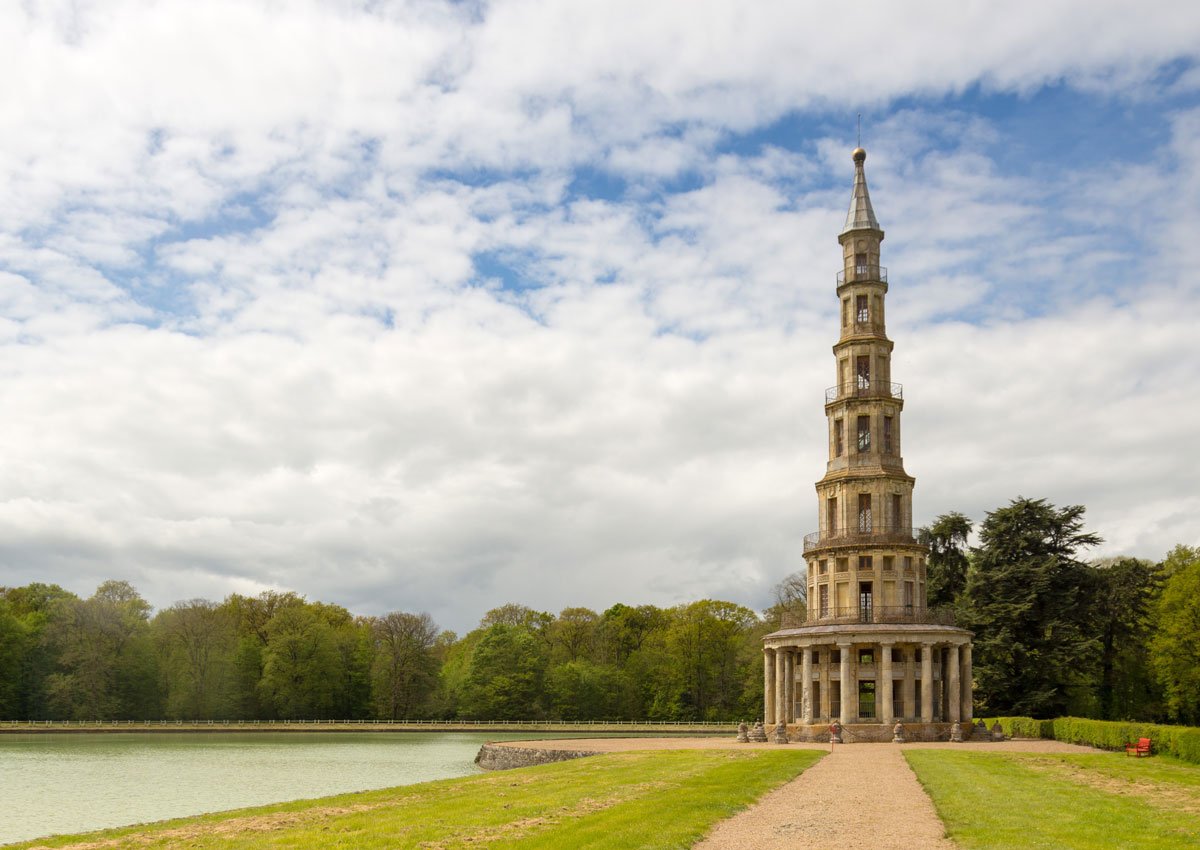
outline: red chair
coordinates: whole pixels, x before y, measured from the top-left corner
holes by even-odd
[[[1130,743],[1126,744],[1125,749],[1127,755],[1132,755],[1136,757],[1150,756],[1152,747],[1150,738],[1143,737],[1138,739],[1137,743]]]

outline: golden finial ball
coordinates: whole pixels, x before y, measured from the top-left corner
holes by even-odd
[[[857,147],[852,153],[852,158],[855,163],[860,164],[866,161],[866,151],[861,147]]]

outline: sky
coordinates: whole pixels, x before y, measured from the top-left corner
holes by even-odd
[[[883,228],[894,380],[904,383],[904,465],[915,478],[914,523],[957,510],[975,520],[1021,496],[1086,507],[1087,528],[1105,539],[1088,557],[1161,557],[1176,544],[1200,545],[1200,10],[1192,2],[765,2],[210,0],[38,0],[0,5],[0,586],[51,581],[86,596],[105,578],[130,580],[156,608],[191,598],[286,589],[364,614],[427,610],[443,628],[470,630],[486,610],[513,601],[544,610],[719,598],[762,609],[776,583],[803,566],[801,539],[818,525],[814,487],[827,459],[822,391],[835,382],[837,238],[850,197],[859,114],[873,206]]]

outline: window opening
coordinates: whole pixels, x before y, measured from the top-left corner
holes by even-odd
[[[859,453],[865,453],[870,451],[870,416],[857,416],[857,445]]]
[[[862,665],[873,666],[875,662],[874,652],[874,648],[864,648],[859,650],[859,655],[858,662],[860,666]]]
[[[903,528],[902,503],[902,497],[898,494],[892,494],[891,499],[891,518],[892,528],[897,531]]]
[[[834,423],[835,457],[839,457],[843,455],[844,451],[844,421],[838,418]]]
[[[818,561],[818,575],[823,575],[827,573],[827,560],[823,559]]]
[[[827,507],[826,526],[831,537],[836,533],[838,525],[837,520],[837,501],[836,497],[827,498]]]
[[[912,581],[906,581],[904,589],[904,605],[907,613],[912,613],[914,605],[913,597],[914,595],[914,586]]]
[[[848,559],[843,557],[837,559],[837,572],[846,572],[848,569]]]
[[[870,355],[861,355],[856,358],[856,374],[857,386],[859,390],[867,390],[870,386]]]
[[[869,274],[868,267],[867,254],[863,253],[855,253],[855,269],[856,277],[864,277]]]
[[[883,420],[883,452],[889,455],[893,453],[893,416],[885,416]]]
[[[862,533],[872,532],[872,518],[871,495],[868,493],[859,494],[858,509],[858,531]]]
[[[888,571],[894,571],[894,556],[883,556],[883,570]]]
[[[820,616],[823,618],[828,616],[829,612],[829,586],[824,584],[819,587],[819,606]]]
[[[858,688],[859,696],[859,719],[874,719],[875,715],[875,681],[861,681]]]
[[[860,585],[859,614],[859,618],[861,622],[873,622],[873,604],[872,583],[863,581]]]
[[[849,325],[850,301],[849,297],[842,300],[842,326],[845,327]]]
[[[855,321],[859,324],[866,324],[869,320],[869,311],[868,307],[869,301],[868,296],[864,295],[858,295],[855,299]]]

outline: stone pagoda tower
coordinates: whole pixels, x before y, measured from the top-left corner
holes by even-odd
[[[817,483],[818,529],[804,538],[808,591],[807,619],[802,623],[786,621],[764,640],[765,723],[783,727],[796,740],[829,739],[829,725],[837,720],[852,740],[891,740],[894,722],[903,720],[909,739],[947,739],[953,723],[971,721],[971,633],[955,627],[945,613],[926,609],[926,548],[917,542],[912,525],[912,496],[915,479],[905,472],[901,452],[902,386],[891,381],[892,341],[886,336],[885,311],[888,277],[880,256],[884,233],[873,211],[864,170],[866,152],[860,147],[852,153],[855,171],[849,212],[839,238],[844,263],[836,278],[840,329],[834,347],[836,384],[825,391],[824,408],[828,423],[828,461],[824,477]]]

